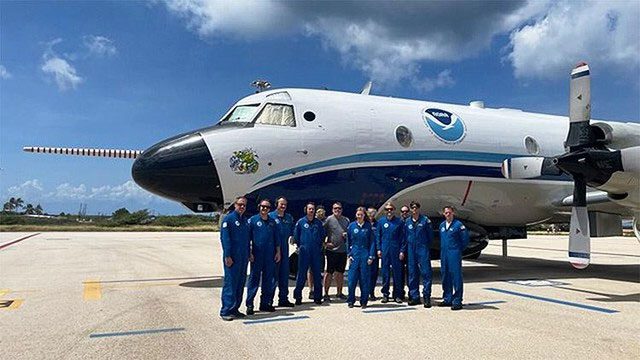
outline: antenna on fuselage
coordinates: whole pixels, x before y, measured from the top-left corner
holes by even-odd
[[[259,79],[252,82],[251,85],[252,86],[258,89],[257,93],[258,92],[261,92],[271,87],[271,85],[268,81]]]
[[[364,86],[362,90],[361,89],[361,94],[365,95],[369,95],[372,87],[372,81],[368,81]]]

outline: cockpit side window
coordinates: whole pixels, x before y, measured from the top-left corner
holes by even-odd
[[[226,124],[233,123],[238,124],[247,123],[251,122],[254,117],[256,111],[258,110],[259,104],[250,104],[248,105],[240,105],[234,108],[232,112],[223,120],[220,122]]]
[[[258,116],[255,123],[258,124],[272,125],[283,126],[295,127],[296,126],[293,108],[291,105],[267,103],[262,110]]]

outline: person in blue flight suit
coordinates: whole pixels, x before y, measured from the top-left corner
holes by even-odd
[[[359,282],[360,288],[360,300],[361,308],[366,309],[370,292],[369,290],[371,275],[371,267],[374,262],[376,252],[374,234],[372,227],[369,221],[365,221],[365,207],[359,207],[356,212],[356,221],[352,222],[347,229],[347,240],[348,256],[350,263],[348,277],[348,295],[347,299],[348,307],[353,308],[355,301],[355,290]]]
[[[224,276],[224,280],[221,298],[222,302],[222,307],[220,311],[220,315],[223,320],[229,321],[246,316],[238,311],[242,301],[246,279],[246,273],[250,250],[250,234],[247,218],[243,216],[246,209],[247,199],[244,197],[238,197],[234,204],[235,210],[226,215],[222,222],[220,235],[223,249]]]
[[[377,254],[382,260],[382,292],[383,296],[382,303],[386,303],[389,301],[390,277],[390,270],[392,270],[393,276],[393,298],[396,303],[401,303],[404,296],[403,265],[404,254],[401,255],[401,250],[403,234],[403,221],[394,215],[395,206],[390,202],[384,205],[386,216],[378,220],[376,232]]]
[[[274,287],[274,294],[277,287],[278,289],[278,307],[295,307],[288,299],[289,289],[289,271],[290,267],[289,260],[289,243],[293,238],[294,221],[292,216],[286,212],[288,203],[286,198],[281,197],[276,200],[276,209],[269,214],[270,218],[274,221],[276,230],[276,241],[280,247],[280,262],[276,264]]]
[[[430,247],[433,237],[433,231],[431,227],[431,221],[424,215],[420,214],[420,204],[417,202],[411,202],[410,207],[412,216],[405,220],[404,227],[404,238],[401,253],[408,255],[409,285],[409,305],[416,305],[420,304],[419,281],[422,276],[423,289],[422,294],[424,307],[431,308],[431,302],[432,272],[430,260]]]
[[[298,271],[296,281],[296,286],[294,290],[295,305],[302,305],[302,293],[305,283],[308,269],[311,268],[314,285],[314,301],[317,305],[322,304],[322,283],[321,270],[323,257],[322,250],[325,236],[325,231],[322,222],[315,218],[315,203],[308,203],[305,207],[306,216],[298,220],[294,229],[294,239],[298,249]]]
[[[408,258],[404,252],[402,261],[403,269],[403,295],[404,293],[404,288],[407,283],[408,285]],[[410,215],[410,210],[408,206],[407,205],[403,205],[400,209],[400,217],[403,223],[403,226],[407,218],[409,218],[411,214]],[[403,297],[402,301],[403,299],[404,301],[404,295]],[[404,233],[403,236],[404,238]]]
[[[375,289],[377,282],[379,271],[380,259],[377,257],[375,257],[373,263],[370,268],[370,290],[369,299],[373,301],[379,300],[375,295]],[[374,207],[369,207],[366,212],[367,219],[371,226],[374,234],[377,232],[377,221],[375,218],[377,211]],[[375,237],[374,239],[374,247],[375,245]]]
[[[274,312],[275,308],[272,305],[274,294],[275,269],[277,264],[280,260],[280,245],[276,241],[276,234],[275,223],[268,215],[271,208],[270,202],[264,198],[258,206],[259,214],[252,216],[249,220],[251,252],[249,257],[250,263],[250,272],[248,280],[246,305],[247,309],[247,315],[254,315],[254,300],[260,285],[261,288],[260,305],[258,310],[268,312]]]
[[[441,245],[441,265],[443,296],[443,302],[438,306],[451,306],[451,310],[458,310],[462,309],[463,286],[462,267],[462,253],[469,243],[470,239],[468,231],[464,225],[458,220],[454,218],[455,214],[455,210],[452,206],[443,207],[443,214],[446,220],[441,223],[439,228]]]

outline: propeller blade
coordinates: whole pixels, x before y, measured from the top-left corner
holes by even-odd
[[[571,152],[589,145],[593,142],[589,123],[591,115],[590,82],[590,73],[589,66],[585,63],[579,63],[571,72],[570,88],[569,111],[570,126],[565,145]]]
[[[574,176],[574,192],[573,196],[574,202],[572,209],[570,228],[568,257],[572,266],[578,269],[584,269],[589,265],[590,259],[590,234],[588,213],[586,205],[586,182],[582,176]]]
[[[512,158],[504,160],[501,168],[503,176],[508,179],[526,179],[539,177],[545,175],[560,175],[562,171],[555,166],[553,158],[539,157],[519,157],[517,158]]]

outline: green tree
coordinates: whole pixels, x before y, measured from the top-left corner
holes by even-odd
[[[14,203],[15,207],[16,210],[22,208],[24,203],[24,201],[20,198],[16,198]]]
[[[35,213],[35,209],[33,205],[31,204],[27,204],[25,208],[25,213],[31,215]]]
[[[36,208],[35,206],[35,213],[38,215],[42,215],[44,213],[43,209],[40,204],[37,204]]]

